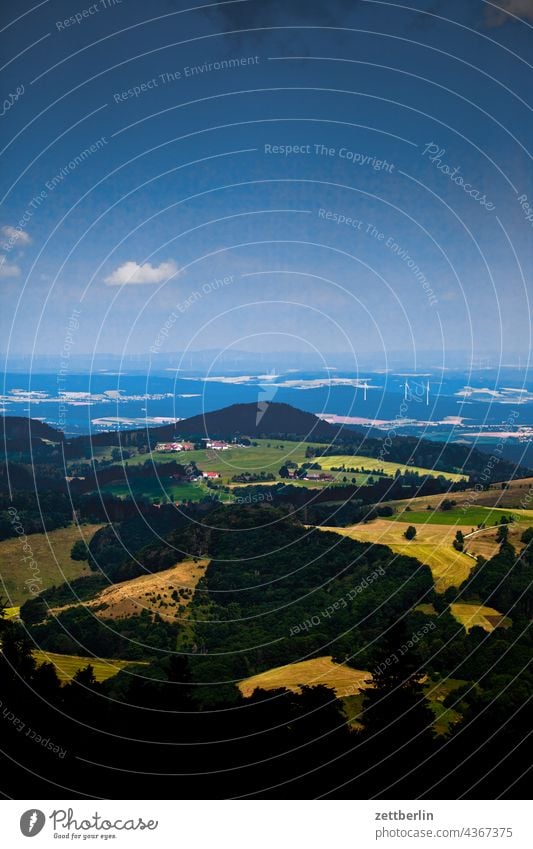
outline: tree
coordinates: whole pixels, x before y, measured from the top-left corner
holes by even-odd
[[[524,544],[528,545],[533,539],[533,527],[528,527],[523,533],[521,536],[521,540]]]
[[[455,506],[457,502],[455,500],[451,499],[444,499],[440,505],[440,509],[444,511],[450,510]]]
[[[288,478],[289,476],[289,470],[286,465],[283,465],[279,470],[279,474],[281,478]]]
[[[500,524],[497,531],[496,536],[496,543],[505,543],[508,539],[509,530],[507,524]]]
[[[415,538],[417,532],[415,527],[411,525],[410,524],[404,533],[404,536],[407,540],[411,540]]]
[[[464,536],[461,530],[457,530],[453,544],[454,548],[458,551],[464,551]]]
[[[70,555],[72,560],[79,561],[84,561],[88,560],[89,554],[87,546],[85,542],[81,540],[78,540],[73,544]]]

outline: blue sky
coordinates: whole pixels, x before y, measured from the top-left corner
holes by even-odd
[[[78,2],[23,3],[4,15],[3,141],[2,262],[0,269],[2,352],[60,355],[74,309],[79,313],[72,343],[76,352],[147,353],[216,348],[334,352],[438,351],[492,352],[504,359],[529,352],[533,222],[531,76],[533,0],[419,2],[235,2],[186,11],[188,2]]]

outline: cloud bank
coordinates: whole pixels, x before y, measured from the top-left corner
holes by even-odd
[[[16,245],[23,246],[31,244],[31,238],[27,232],[9,225],[5,225],[0,228],[0,232],[3,238],[2,240],[4,249],[12,247]]]
[[[157,267],[148,262],[141,265],[134,261],[127,261],[114,270],[104,281],[107,285],[114,286],[148,284],[157,284],[177,275],[179,272],[178,265],[172,260],[160,263]]]

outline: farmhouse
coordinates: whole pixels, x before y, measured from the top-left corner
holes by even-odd
[[[227,442],[218,440],[204,440],[206,449],[219,450],[227,450],[231,447]]]
[[[202,473],[202,477],[208,479],[216,479],[220,478],[220,474],[218,472],[214,471],[203,471]]]
[[[156,444],[155,449],[158,452],[164,453],[168,453],[186,451],[190,451],[194,450],[194,444],[189,442],[168,442],[164,443],[162,442]]]

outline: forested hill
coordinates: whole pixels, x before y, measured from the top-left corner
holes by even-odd
[[[26,444],[31,441],[44,439],[53,442],[60,442],[64,440],[64,435],[62,431],[57,430],[44,422],[37,419],[15,416],[4,416],[0,418],[0,435],[3,442],[20,442]]]
[[[111,445],[133,446],[150,444],[154,446],[156,442],[171,440],[176,437],[223,438],[230,440],[235,437],[245,436],[255,438],[263,436],[284,438],[295,437],[310,441],[326,442],[335,440],[339,432],[339,427],[331,425],[312,414],[283,403],[260,403],[237,404],[212,412],[207,412],[172,424],[159,427],[96,434],[91,437],[81,437],[71,440],[69,444],[69,453],[82,445],[92,444],[96,446]]]

